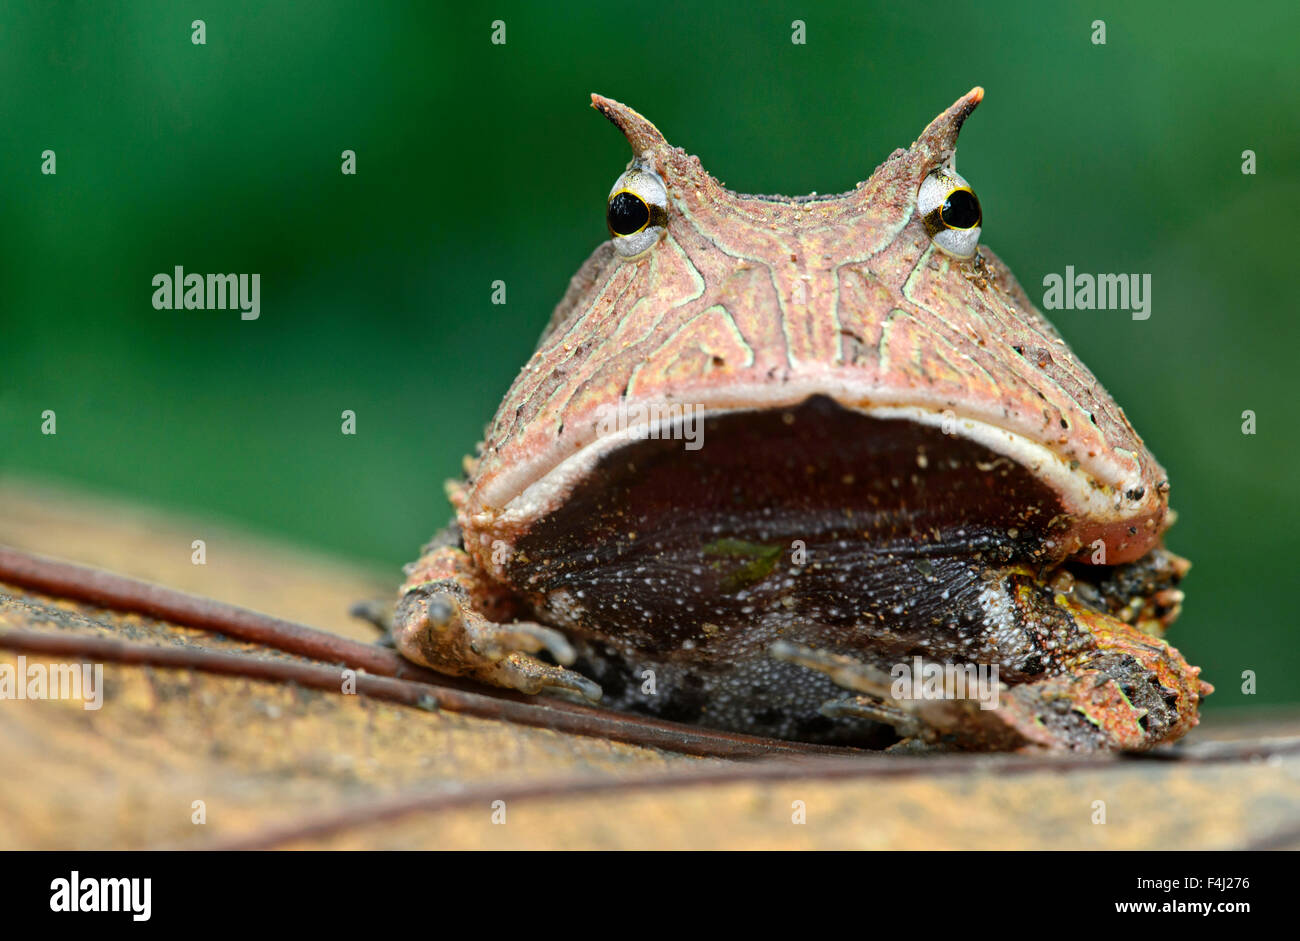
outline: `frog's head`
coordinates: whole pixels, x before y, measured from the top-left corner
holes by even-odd
[[[535,352],[501,405],[471,476],[460,519],[486,543],[527,526],[562,501],[600,460],[627,442],[660,435],[652,428],[611,427],[603,415],[672,416],[662,403],[684,403],[710,416],[777,413],[817,398],[869,419],[901,419],[1019,464],[1060,501],[1042,538],[1052,556],[1097,559],[1099,545],[1108,564],[1137,560],[1155,546],[1168,523],[1166,475],[1103,387],[1035,307],[1007,268],[980,242],[980,205],[953,165],[958,132],[984,95],[976,87],[935,118],[908,149],[894,151],[865,182],[845,194],[790,197],[737,194],[723,187],[694,156],[670,145],[654,125],[628,106],[594,95],[593,105],[625,134],[634,156],[609,193],[607,219],[611,234],[573,278]]]
[[[767,659],[752,674],[727,672],[770,638],[804,630],[869,650],[879,666],[904,653],[1002,663],[1002,682],[1018,685],[1025,738],[1142,747],[1186,731],[1208,686],[1158,635],[1179,611],[1184,563],[1159,545],[1169,518],[1165,474],[1117,406],[980,239],[980,205],[953,166],[958,131],[984,95],[977,87],[937,117],[907,150],[897,150],[850,193],[792,198],[731,193],[633,109],[596,95],[592,101],[630,141],[633,160],[612,187],[605,209],[610,235],[574,276],[533,354],[501,404],[466,484],[453,490],[463,543],[476,568],[550,622],[613,639],[640,657],[698,656],[739,689],[758,676],[764,690],[773,682]]]

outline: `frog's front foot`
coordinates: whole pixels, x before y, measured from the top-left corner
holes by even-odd
[[[483,614],[478,601],[485,590],[466,563],[462,549],[442,546],[416,564],[415,583],[408,581],[395,613],[391,635],[399,652],[410,659],[444,673],[471,677],[487,683],[528,693],[553,692],[577,695],[594,702],[601,698],[600,686],[562,665],[574,663],[575,653],[567,639],[555,629],[527,621],[494,621]],[[532,655],[545,650],[559,665],[547,663]]]
[[[934,688],[918,677],[905,681],[900,694],[891,675],[878,667],[843,655],[781,641],[769,647],[770,656],[826,674],[838,685],[858,695],[825,703],[821,713],[834,718],[862,717],[892,725],[901,737],[920,743],[967,749],[1031,751],[1092,751],[1102,749],[1144,750],[1179,737],[1196,725],[1199,702],[1213,688],[1199,679],[1200,669],[1188,665],[1179,652],[1161,640],[1103,614],[1066,605],[1073,616],[1083,623],[1092,646],[1062,662],[1062,669],[1044,672],[1039,679],[1010,685],[968,671],[974,665],[923,663],[922,670],[934,670]]]

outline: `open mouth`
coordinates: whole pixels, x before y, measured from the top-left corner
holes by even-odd
[[[987,589],[992,576],[1013,571],[1076,595],[1079,602],[1127,622],[1168,621],[1181,598],[1175,587],[1183,569],[1168,552],[1149,553],[1137,562],[1105,567],[1067,561],[1070,518],[1058,492],[1024,466],[969,439],[909,420],[873,418],[816,395],[794,408],[715,414],[702,427],[704,447],[693,450],[670,438],[637,438],[605,453],[556,507],[531,524],[519,540],[506,576],[542,611],[566,625],[602,635],[615,634],[645,653],[723,647],[740,656],[767,634],[786,633],[795,623],[814,624],[838,646],[863,646],[892,655],[919,649],[955,656],[986,653],[972,637],[991,617]]]

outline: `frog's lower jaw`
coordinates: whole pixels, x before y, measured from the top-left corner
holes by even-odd
[[[1005,570],[985,585],[981,598],[1003,633],[1002,661],[989,678],[974,665],[979,683],[958,696],[896,695],[894,669],[922,661],[882,641],[887,635],[864,625],[859,640],[876,640],[852,655],[778,639],[781,634],[816,641],[819,630],[787,614],[754,619],[749,638],[769,637],[738,660],[696,662],[690,648],[651,655],[625,644],[565,636],[555,628],[517,619],[513,601],[483,580],[457,545],[435,546],[413,567],[396,613],[393,633],[398,647],[408,658],[440,670],[531,693],[550,691],[599,698],[604,685],[607,705],[679,721],[795,739],[884,747],[902,738],[943,747],[988,750],[1053,750],[1142,749],[1177,738],[1195,726],[1200,699],[1212,691],[1174,648],[1136,626],[1040,583],[1020,567]],[[1072,642],[1036,664],[1025,656],[1026,630],[1051,627],[1051,635]],[[950,650],[945,659],[924,658],[930,665],[949,666],[960,657]],[[535,657],[544,650],[573,670]]]
[[[1138,628],[1031,581],[1021,572],[1004,573],[997,591],[1020,624],[1043,624],[1053,618],[1070,623],[1076,643],[1059,658],[1045,653],[1035,675],[1025,675],[1019,654],[1010,664],[980,663],[875,648],[846,653],[844,645],[821,646],[814,627],[794,628],[753,655],[712,670],[692,666],[681,657],[662,657],[579,640],[577,668],[597,678],[607,691],[607,705],[675,720],[791,738],[883,747],[901,738],[936,747],[969,750],[1038,751],[1143,750],[1175,740],[1195,726],[1201,698],[1213,691],[1173,646]],[[933,689],[928,685],[930,669],[940,678]],[[900,690],[900,674],[910,677]]]

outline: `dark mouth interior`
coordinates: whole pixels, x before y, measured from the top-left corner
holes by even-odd
[[[1040,565],[1045,561],[1042,541],[1050,521],[1061,512],[1057,495],[1022,466],[969,440],[903,419],[876,419],[843,408],[823,396],[789,409],[723,414],[706,420],[700,450],[686,450],[682,440],[641,440],[608,454],[559,509],[541,521],[520,542],[510,578],[544,608],[555,591],[566,591],[581,611],[581,626],[599,634],[615,634],[640,650],[661,654],[680,649],[687,640],[709,643],[706,627],[796,616],[845,631],[865,620],[890,626],[893,646],[910,647],[934,636],[936,626],[958,627],[984,570],[1018,563]],[[786,577],[801,544],[806,558],[797,578]]]

